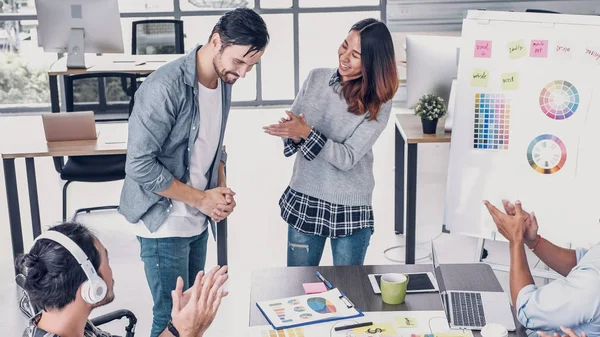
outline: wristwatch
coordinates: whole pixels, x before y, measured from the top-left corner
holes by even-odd
[[[167,328],[172,335],[176,337],[180,337],[178,330],[176,328],[172,323],[172,321],[169,321],[167,325]]]

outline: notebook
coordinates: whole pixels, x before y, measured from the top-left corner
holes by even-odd
[[[281,299],[258,302],[256,304],[262,313],[274,329],[278,330],[286,328],[292,328],[312,324],[363,316],[362,312],[356,308],[352,302],[338,289],[335,288],[323,293],[297,296]]]

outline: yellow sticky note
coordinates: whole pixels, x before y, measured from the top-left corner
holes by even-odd
[[[518,73],[514,72],[510,72],[512,73],[502,73],[502,89],[505,90],[515,90],[519,89],[519,80]]]
[[[513,41],[508,43],[508,47],[509,57],[511,59],[515,59],[519,58],[524,57],[527,55],[527,49],[525,43],[525,42],[522,38],[521,40]]]
[[[473,86],[482,87],[486,87],[488,86],[489,76],[489,71],[484,69],[474,69],[472,75],[471,85]]]
[[[352,329],[356,337],[370,337],[374,336],[381,337],[396,337],[397,333],[392,323],[378,323],[373,325],[359,328]]]
[[[418,322],[415,318],[401,317],[397,317],[395,320],[398,327],[401,328],[417,328],[418,326]]]

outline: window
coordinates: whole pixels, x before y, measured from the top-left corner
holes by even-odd
[[[363,18],[381,16],[381,0],[172,0],[106,0],[117,1],[121,12],[122,37],[125,53],[131,54],[132,21],[148,19],[181,19],[184,23],[184,48],[186,53],[199,44],[205,44],[213,27],[223,12],[240,7],[252,8],[260,12],[268,27],[271,38],[269,45],[259,67],[255,67],[244,79],[239,79],[233,88],[233,102],[243,106],[285,104],[291,103],[310,69],[318,67],[335,67],[337,63],[337,49],[352,24]],[[35,0],[0,0],[0,111],[21,111],[14,108],[30,111],[48,111],[50,102],[47,71],[58,58],[58,54],[45,52],[38,45]],[[127,97],[122,95],[121,85],[113,79],[107,79],[103,85],[107,96],[98,94],[99,82],[93,80],[80,82],[74,90],[74,100],[81,105],[97,104],[100,97],[107,103],[117,102],[121,105],[127,102]],[[321,8],[327,8],[327,12],[322,12]],[[61,97],[61,108],[65,107]],[[17,13],[9,16],[4,13]]]
[[[272,14],[263,16],[269,30],[270,41],[265,53],[261,59],[262,75],[262,98],[265,100],[289,100],[294,99],[294,57],[293,34],[293,25],[292,14]]]
[[[292,6],[292,0],[261,0],[260,4],[261,8],[291,8]]]
[[[371,17],[379,19],[381,12],[347,12],[345,13],[319,13],[301,14],[299,17],[299,38],[300,62],[299,67],[300,83],[302,83],[307,76],[310,70],[319,67],[328,67],[335,68],[338,64],[337,49],[346,37],[352,25],[362,19]]]
[[[47,71],[52,63],[57,60],[57,55],[52,53],[46,53],[38,46],[37,31],[37,21],[0,21],[0,105],[18,106],[23,105],[48,105],[50,100]]]
[[[339,7],[344,6],[342,7],[361,6],[375,6],[380,5],[380,0],[330,0],[326,1],[320,0],[299,0],[300,7]]]
[[[238,8],[243,7],[254,8],[254,0],[180,0],[180,6],[181,10],[186,11],[197,11],[224,10]]]
[[[173,1],[157,0],[118,0],[119,8],[120,12],[124,13],[139,12],[160,12],[173,11]]]

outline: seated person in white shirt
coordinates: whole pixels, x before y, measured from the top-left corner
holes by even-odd
[[[502,201],[506,214],[484,199],[484,203],[488,209],[499,231],[510,243],[510,294],[519,321],[526,329],[546,332],[552,334],[561,332],[561,327],[569,327],[576,333],[582,334],[584,330],[588,337],[600,336],[600,245],[596,245],[588,250],[582,248],[574,250],[561,248],[542,238],[538,233],[538,224],[534,213],[525,212],[519,200],[514,205],[507,201]],[[538,288],[534,283],[526,258],[525,245],[535,253],[550,268],[565,277]]]

